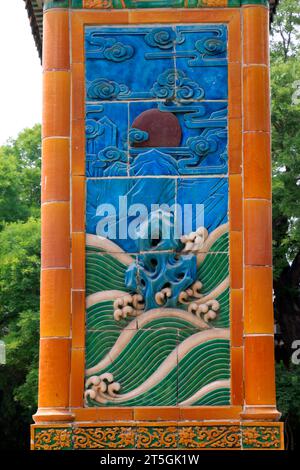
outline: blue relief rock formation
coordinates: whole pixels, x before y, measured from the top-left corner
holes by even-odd
[[[165,308],[174,307],[178,307],[179,301],[179,295],[194,283],[197,277],[197,272],[196,255],[191,255],[165,254],[150,253],[137,256],[137,263],[130,265],[125,274],[125,283],[127,288],[142,295],[145,300],[145,309],[149,310],[153,308],[163,307]],[[160,292],[163,295],[159,296]]]

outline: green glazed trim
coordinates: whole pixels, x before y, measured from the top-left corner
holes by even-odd
[[[228,7],[240,7],[241,3],[241,0],[228,0]]]
[[[82,2],[83,4],[82,0],[72,0],[72,5],[71,3],[72,8],[81,8],[83,7]]]
[[[69,6],[69,0],[51,0],[47,1],[47,0],[44,3],[44,10],[47,10],[53,8],[68,8]]]
[[[267,6],[269,5],[269,1],[267,0],[241,0],[241,5],[262,5]]]

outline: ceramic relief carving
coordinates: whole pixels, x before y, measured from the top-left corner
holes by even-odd
[[[85,406],[100,406],[230,405],[229,301],[227,135],[227,27],[219,24],[152,27],[86,27],[85,32],[86,117],[86,246],[86,285],[87,289]],[[142,202],[147,214],[136,222],[134,210]],[[106,231],[109,217],[114,218],[114,230]],[[124,237],[124,217],[128,214],[129,227]],[[185,215],[178,206],[190,209],[187,225]],[[158,221],[155,231],[148,229],[156,216]],[[161,210],[162,204],[175,209],[170,213]],[[164,238],[163,230],[167,228],[170,236]],[[202,210],[195,212],[194,205]]]

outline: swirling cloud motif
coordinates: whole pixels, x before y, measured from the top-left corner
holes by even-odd
[[[131,128],[129,131],[129,142],[132,144],[137,143],[144,142],[148,140],[149,136],[148,132],[135,128]]]
[[[206,138],[201,136],[199,137],[190,137],[187,141],[187,145],[192,151],[194,153],[199,156],[203,157],[207,155],[209,153],[216,151],[218,146],[216,141],[212,139]]]
[[[94,139],[100,135],[101,135],[102,131],[101,127],[98,122],[92,119],[87,119],[86,122],[85,126],[86,136],[87,139]]]
[[[96,32],[91,32],[87,37],[87,41],[92,47],[87,50],[87,55],[95,58],[102,59],[104,58],[111,61],[117,62],[121,62],[131,58],[134,54],[134,48],[131,46],[120,42],[113,38],[106,38],[100,35]]]
[[[209,39],[204,39],[196,41],[195,46],[195,47],[202,55],[203,56],[213,56],[221,54],[225,52],[226,50],[226,42],[223,40],[215,38],[207,38]]]
[[[103,52],[105,48],[112,46],[116,41],[115,39],[111,38],[106,38],[102,36],[102,35],[95,31],[93,31],[89,33],[86,37],[87,42],[93,46],[98,46],[96,51]]]
[[[119,84],[116,82],[108,80],[104,78],[100,78],[95,80],[88,85],[87,92],[87,98],[92,99],[111,100],[125,97],[129,96],[130,92],[128,87],[123,84]]]
[[[109,146],[99,152],[98,155],[98,161],[108,163],[117,161],[122,162],[126,162],[127,160],[126,153],[123,151],[114,146]]]
[[[134,55],[134,51],[133,47],[129,45],[125,45],[119,42],[115,42],[111,47],[104,49],[103,54],[106,59],[109,60],[116,62],[122,62],[129,59]]]
[[[162,29],[164,28],[160,28],[158,29],[154,29],[145,35],[144,39],[146,43],[152,47],[157,47],[161,49],[169,49],[173,47],[174,42],[176,38],[176,34],[175,33],[172,29],[168,28]]]
[[[169,99],[174,98],[175,94],[178,100],[201,99],[204,97],[204,90],[200,87],[198,83],[190,80],[182,70],[168,69],[160,75],[157,80],[154,84],[151,90],[152,93],[155,97],[163,99]]]

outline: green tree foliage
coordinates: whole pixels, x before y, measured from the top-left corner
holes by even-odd
[[[286,61],[289,57],[297,55],[299,52],[300,30],[299,32],[300,20],[300,4],[298,0],[280,0],[276,13],[273,20],[271,32],[271,56],[275,58],[275,60],[279,57]]]
[[[16,140],[10,139],[6,145],[0,147],[0,227],[7,222],[20,221],[25,221],[31,216],[38,216],[40,203],[40,178],[41,156],[41,147],[40,126],[36,125],[31,129],[26,129],[20,133]]]
[[[7,361],[6,365],[0,366],[0,450],[11,449],[27,449],[29,445],[29,428],[37,403],[37,380],[39,321],[40,230],[39,210],[40,202],[40,167],[41,153],[40,146],[41,138],[39,125],[20,133],[18,137],[0,148],[0,339],[5,340]]]
[[[293,350],[293,341],[300,338],[300,204],[300,135],[299,131],[300,113],[300,5],[298,0],[281,0],[279,4],[272,28],[271,53],[272,127],[273,189],[273,247],[275,310],[275,318],[280,327],[285,346],[282,350],[284,357],[288,358]],[[292,365],[287,369],[281,362],[277,367],[277,405],[285,420],[288,437],[288,445],[292,448],[300,448],[300,366]]]

